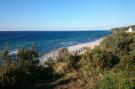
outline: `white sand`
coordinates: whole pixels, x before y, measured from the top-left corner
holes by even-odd
[[[86,50],[83,49],[85,47],[90,48],[90,49],[93,49],[95,46],[98,46],[102,40],[103,38],[94,41],[93,42],[81,43],[79,44],[67,47],[68,48],[68,50],[71,54],[74,54],[74,52],[76,52],[76,51],[78,52],[78,51],[80,51],[78,54],[81,54],[85,52]],[[42,63],[47,60],[48,58],[51,58],[51,57],[55,59],[54,57],[57,57],[58,51],[61,49],[56,50],[46,54],[41,57],[40,57],[41,64]],[[81,51],[80,50],[81,50]]]
[[[96,46],[99,45],[103,38],[97,40],[96,41],[84,43],[77,44],[77,45],[70,46],[69,45],[68,50],[71,54],[72,52],[77,50],[78,51],[80,50],[78,49],[83,49],[83,47],[86,47],[92,49]]]

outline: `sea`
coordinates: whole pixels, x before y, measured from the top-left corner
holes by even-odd
[[[0,34],[0,50],[3,50],[5,48],[5,44],[6,45],[10,53],[10,54],[15,53],[16,53],[17,49],[23,47],[32,47],[30,46],[34,43],[37,49],[41,55],[47,53],[48,53],[57,49],[66,47],[78,44],[87,42],[91,42],[99,39],[106,36],[110,35],[112,32],[107,30],[103,30],[101,31],[1,31]]]

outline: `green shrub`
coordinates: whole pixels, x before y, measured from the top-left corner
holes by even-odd
[[[0,89],[33,89],[36,85],[37,83],[38,85],[38,81],[44,81],[44,83],[47,83],[54,80],[59,76],[56,75],[55,77],[55,73],[52,66],[45,67],[39,66],[32,66],[34,65],[29,63],[31,62],[20,62],[15,61],[13,62],[12,60],[12,62],[5,66],[6,65],[1,65],[0,70]]]
[[[135,81],[131,79],[134,79],[135,75],[134,77],[133,74],[127,71],[126,72],[122,72],[116,73],[107,74],[102,78],[104,79],[100,79],[102,80],[98,82],[97,88],[100,89],[134,89],[135,87]]]
[[[121,51],[125,50],[123,51],[130,51],[129,45],[132,43],[133,43],[133,39],[130,35],[129,37],[129,34],[124,32],[119,32],[121,33],[115,33],[110,36],[105,38],[101,43],[101,46],[105,49],[106,48],[110,48],[114,51],[112,52],[116,54],[114,55],[118,55]]]
[[[94,48],[91,52],[93,60],[93,63],[98,67],[107,68],[111,68],[119,62],[118,56],[117,58],[112,52],[111,52],[107,50],[103,49],[99,47],[95,47],[97,48]]]
[[[18,51],[17,56],[19,60],[28,60],[32,61],[36,59],[38,57],[38,53],[36,49],[32,48],[19,48]]]

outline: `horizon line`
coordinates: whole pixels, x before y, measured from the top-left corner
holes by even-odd
[[[66,30],[68,29],[59,30],[53,30],[55,29],[47,30],[40,30],[42,29],[36,30],[32,30],[28,29],[26,30],[22,29],[10,30],[12,29],[8,30],[7,29],[5,30],[0,29],[0,32],[4,31],[2,32],[7,31],[110,31],[112,29],[87,29],[75,30],[76,29],[72,30]]]

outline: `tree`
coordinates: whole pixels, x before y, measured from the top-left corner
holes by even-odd
[[[34,42],[29,50],[28,48],[28,54],[29,60],[33,61],[34,59],[35,61],[38,56],[38,50],[37,52],[35,44]]]
[[[38,55],[38,53],[34,44],[30,47],[32,48],[25,48],[23,47],[18,49],[18,51],[17,55],[18,59],[25,61],[27,60],[28,61],[32,61],[30,62],[37,61]]]
[[[8,47],[8,43],[6,41],[5,46],[5,47],[1,53],[1,55],[3,62],[7,62],[8,60],[9,54]]]

